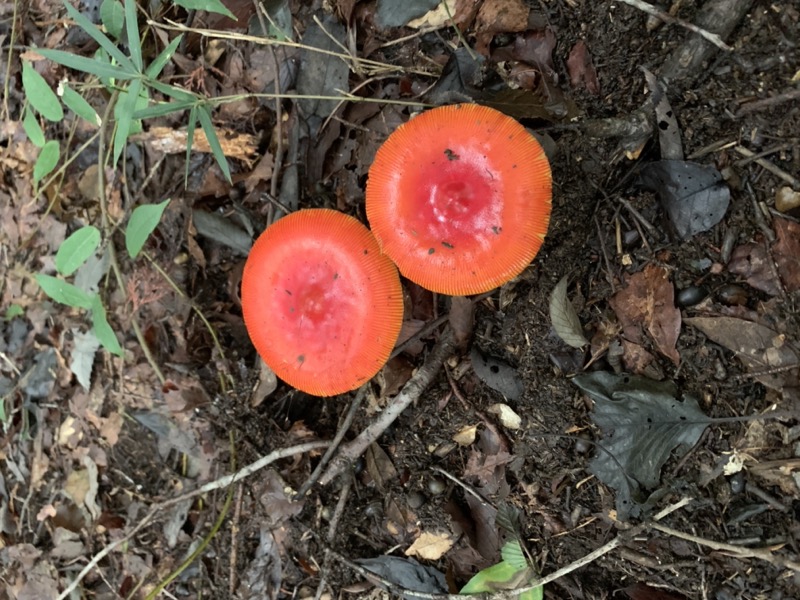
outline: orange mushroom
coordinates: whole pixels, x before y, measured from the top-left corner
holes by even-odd
[[[366,192],[366,207],[369,224],[382,249],[396,264],[405,277],[427,289],[448,295],[471,295],[491,290],[521,273],[537,254],[547,230],[551,208],[552,182],[550,166],[538,141],[517,121],[491,108],[470,104],[463,104],[432,109],[412,119],[394,131],[380,148],[370,169]]]
[[[329,209],[307,209],[286,216],[267,228],[254,244],[244,268],[241,290],[242,307],[246,328],[258,353],[280,378],[297,389],[314,395],[331,396],[355,389],[374,376],[387,360],[399,334],[403,313],[402,291],[396,267],[380,250],[376,240],[365,226],[350,216]]]

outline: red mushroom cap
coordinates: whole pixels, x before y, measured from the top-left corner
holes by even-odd
[[[350,216],[328,209],[300,210],[281,219],[266,229],[254,244],[244,268],[241,290],[242,307],[246,328],[259,354],[281,379],[298,389],[314,395],[331,396],[355,389],[374,376],[387,360],[399,334],[403,313],[402,291],[396,267],[380,250],[376,240],[365,226]]]
[[[506,282],[524,270],[538,252],[547,230],[551,208],[552,180],[549,164],[541,145],[517,121],[491,108],[470,104],[463,104],[432,109],[412,119],[394,131],[380,148],[370,169],[366,193],[366,209],[369,223],[383,250],[396,264],[404,276],[429,290],[452,295],[467,295],[485,292]]]

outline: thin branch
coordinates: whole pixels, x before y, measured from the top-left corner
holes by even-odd
[[[682,19],[673,16],[665,12],[660,10],[654,6],[640,0],[619,0],[622,2],[640,10],[661,20],[667,23],[678,25],[701,36],[705,39],[724,51],[730,52],[734,49],[725,43],[718,35],[710,32]]]

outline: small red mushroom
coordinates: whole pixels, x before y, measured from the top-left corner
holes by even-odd
[[[383,250],[396,264],[405,277],[427,289],[448,295],[473,295],[493,289],[520,274],[536,255],[546,234],[551,210],[552,178],[546,155],[537,140],[517,121],[493,109],[473,104],[462,104],[432,109],[412,119],[394,131],[380,148],[370,169],[366,192],[366,206],[368,221]]]
[[[267,228],[254,244],[244,268],[241,290],[242,309],[246,328],[258,353],[283,381],[302,391],[319,396],[332,396],[355,389],[373,377],[386,362],[399,334],[403,315],[402,291],[396,267],[380,249],[376,240],[365,226],[350,216],[329,209],[307,209],[286,216]]]

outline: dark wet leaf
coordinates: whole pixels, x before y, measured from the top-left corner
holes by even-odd
[[[552,55],[557,43],[555,32],[549,28],[539,31],[529,31],[523,34],[517,36],[511,49],[512,57],[516,60],[535,66],[547,76],[551,76],[555,74],[555,70],[553,62]]]
[[[778,296],[781,291],[780,283],[777,278],[772,266],[772,258],[768,255],[764,244],[748,243],[735,247],[728,265],[728,271],[744,278],[747,284],[772,296]]]
[[[578,375],[572,382],[595,401],[592,420],[603,432],[604,437],[598,442],[606,451],[598,450],[588,469],[605,483],[617,491],[617,510],[622,521],[629,513],[638,511],[636,505],[644,501],[644,490],[650,490],[659,485],[661,469],[675,449],[680,446],[687,450],[696,443],[711,420],[701,410],[695,398],[688,396],[679,399],[677,389],[672,382],[660,382],[633,375],[617,375],[600,371]]]
[[[722,220],[730,203],[730,190],[724,182],[720,173],[715,167],[687,161],[673,160],[662,160],[645,165],[640,174],[640,184],[646,189],[656,192],[675,230],[681,239],[688,239],[698,233],[707,231]]]
[[[38,399],[47,398],[55,384],[55,379],[57,368],[57,359],[55,350],[49,347],[37,354],[34,360],[34,365],[29,374],[23,379],[24,383],[22,389],[25,394],[31,399]]]
[[[382,27],[399,27],[404,26],[411,21],[422,16],[429,11],[434,9],[439,4],[439,0],[406,0],[402,2],[395,0],[378,0],[377,4],[376,17],[377,24]]]
[[[540,85],[534,90],[506,88],[498,92],[492,91],[484,91],[475,98],[480,103],[498,110],[517,119],[538,119],[552,122],[557,120],[568,119],[577,116],[579,111],[573,100],[565,95],[558,87],[547,82],[546,78],[540,78]]]
[[[483,56],[476,55],[464,47],[460,47],[451,54],[439,79],[424,98],[426,102],[437,105],[455,101],[462,101],[467,98],[474,97],[485,75],[484,67],[486,60]]]
[[[554,288],[550,298],[549,311],[551,322],[556,333],[566,344],[574,348],[581,348],[589,343],[583,333],[583,329],[576,311],[569,299],[567,294],[568,276],[564,276]]]
[[[470,353],[473,368],[478,378],[491,388],[512,400],[520,399],[524,391],[524,385],[516,370],[505,362],[492,357],[485,357],[477,348],[473,347]]]
[[[684,600],[685,596],[664,591],[647,585],[642,583],[638,583],[628,587],[623,590],[632,600]]]
[[[422,565],[412,558],[407,558],[383,555],[375,558],[360,559],[355,561],[366,569],[387,580],[405,589],[424,593],[439,594],[448,592],[447,584],[444,575],[435,568]],[[408,600],[420,599],[418,595],[405,594],[402,596]]]
[[[384,492],[391,483],[397,478],[398,474],[389,456],[376,442],[370,445],[365,453],[365,459],[367,471],[375,484],[379,491]]]
[[[296,86],[298,94],[313,96],[342,96],[349,91],[348,83],[349,67],[342,58],[314,51],[313,48],[333,52],[341,53],[342,49],[333,41],[346,39],[346,32],[343,26],[333,17],[329,15],[320,19],[321,26],[315,22],[310,24],[302,39],[302,44],[311,48],[304,48],[300,55],[300,63]],[[333,99],[316,99],[309,98],[297,100],[305,117],[315,115],[325,119],[337,108],[338,101]]]
[[[247,255],[252,245],[251,237],[243,230],[221,215],[200,210],[194,210],[192,214],[193,222],[199,234],[212,240],[220,244],[227,246],[242,255]]]

